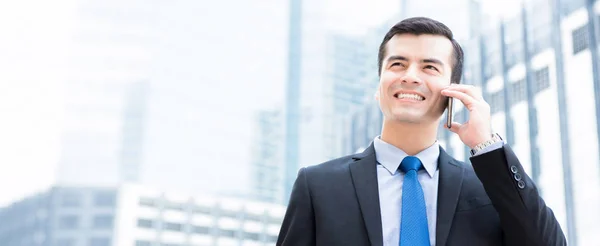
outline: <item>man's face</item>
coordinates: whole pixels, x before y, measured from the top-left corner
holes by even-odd
[[[377,98],[386,120],[391,121],[416,124],[437,122],[445,109],[447,97],[442,96],[440,92],[451,83],[451,78],[453,47],[451,41],[444,36],[432,35],[425,35],[402,34],[393,36],[386,45],[386,52],[383,59]]]

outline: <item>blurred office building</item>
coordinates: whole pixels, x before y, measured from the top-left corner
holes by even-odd
[[[340,137],[340,120],[346,117],[346,114],[363,104],[367,86],[362,79],[365,75],[364,61],[367,55],[362,36],[351,36],[340,34],[326,35],[322,45],[323,52],[319,54],[323,63],[318,67],[314,65],[309,66],[314,70],[319,70],[317,74],[310,71],[303,72],[302,91],[300,100],[302,109],[300,122],[300,166],[307,166],[316,164],[338,156],[343,152],[336,140]],[[313,79],[316,75],[320,76],[320,80]]]
[[[116,4],[114,1],[86,1],[85,3],[75,2],[73,17],[78,20],[73,23],[68,61],[69,70],[66,83],[64,123],[62,134],[60,159],[57,167],[55,183],[69,185],[114,185],[122,181],[139,180],[139,171],[142,154],[142,136],[147,118],[145,114],[150,75],[152,45],[150,41],[158,36],[156,28],[151,27],[153,23],[140,21],[155,19],[156,13],[153,4],[139,9],[134,2]],[[129,9],[125,15],[125,9]]]
[[[330,110],[324,114],[329,118],[324,132],[331,135],[327,140],[326,145],[329,153],[325,156],[326,160],[337,158],[343,154],[343,150],[341,145],[335,140],[346,134],[342,130],[343,128],[340,123],[346,118],[349,112],[352,112],[363,105],[368,94],[370,85],[367,81],[363,80],[367,73],[372,73],[372,71],[368,71],[364,65],[365,61],[370,54],[367,49],[364,36],[352,36],[340,34],[332,34],[328,41],[328,72],[330,85],[327,85],[327,91],[323,96],[330,99],[324,105],[325,107],[330,106]],[[305,163],[305,165],[313,165],[319,163]]]
[[[499,23],[488,23],[481,26],[481,33],[462,43],[465,49],[465,69],[462,83],[480,86],[483,90],[486,101],[491,104],[493,129],[502,135],[518,156],[528,173],[536,183],[545,201],[552,209],[567,236],[570,245],[595,245],[600,238],[597,232],[600,231],[600,179],[599,135],[600,127],[600,81],[597,30],[599,24],[600,4],[581,1],[530,1],[514,16]],[[350,136],[346,143],[346,153],[352,153],[364,149],[380,131],[382,117],[376,103],[372,102],[351,117],[349,129]],[[457,137],[439,126],[439,143],[454,157],[467,162],[470,155],[468,148]],[[460,104],[455,107],[456,121],[466,122],[467,116]]]
[[[283,181],[284,169],[283,154],[284,134],[283,121],[284,117],[282,110],[274,109],[272,110],[262,110],[258,112],[255,117],[255,121],[254,140],[251,146],[252,158],[250,177],[252,187],[250,197],[256,200],[273,203],[283,203],[283,191],[284,185]]]
[[[294,180],[300,167],[314,165],[338,157],[343,154],[343,149],[338,140],[345,135],[343,131],[343,121],[349,113],[360,107],[364,102],[365,94],[369,85],[362,79],[366,73],[364,64],[367,54],[363,36],[352,36],[341,34],[330,34],[309,42],[319,41],[304,62],[301,74],[301,92],[298,99],[299,109],[297,123],[288,121],[285,124],[297,124],[297,135],[287,135],[286,144],[293,144],[297,140],[297,159],[286,158],[286,175],[285,179],[286,189],[284,196],[284,202],[288,200]]]
[[[136,185],[126,185],[116,188],[73,187],[57,186],[47,191],[14,203],[0,210],[0,246],[104,246],[121,245],[126,246],[177,245],[213,245],[217,246],[232,245],[274,245],[285,210],[282,205],[247,201],[234,198],[219,198],[208,196],[190,196],[159,191]]]
[[[285,168],[283,201],[287,202],[294,181],[300,167],[317,164],[341,154],[342,149],[337,140],[342,134],[341,120],[349,110],[362,104],[362,97],[366,90],[360,78],[364,77],[364,63],[366,53],[363,36],[353,36],[328,30],[325,24],[324,1],[308,0],[304,1],[296,0],[291,0],[288,54],[288,78],[286,83],[285,122],[285,143],[284,158]]]
[[[252,73],[260,73],[260,79],[267,81],[281,81],[285,70],[283,63],[285,47],[285,15],[277,11],[287,4],[274,1],[262,6],[245,1],[236,1],[237,9],[228,11],[241,18],[248,15],[255,19],[251,27],[227,34],[228,39],[224,41],[215,39],[232,26],[239,28],[235,20],[216,27],[203,20],[224,18],[210,8],[230,8],[226,5],[186,0],[174,5],[156,2],[136,1],[123,2],[112,0],[94,1],[73,1],[73,24],[71,32],[65,98],[65,110],[60,145],[60,154],[55,173],[39,190],[55,185],[78,186],[113,186],[123,183],[138,183],[158,188],[185,192],[247,195],[250,190],[249,172],[251,155],[247,146],[252,141],[248,135],[252,128],[230,127],[219,120],[206,118],[215,111],[234,122],[246,116],[231,107],[214,107],[220,103],[216,91],[226,91],[231,84],[214,81],[237,81],[240,73],[252,78]],[[236,73],[223,74],[219,71],[208,71],[216,59],[223,58],[223,63],[229,62],[218,49],[241,40],[237,35],[243,36],[249,46],[242,49],[254,52],[252,58],[266,53],[273,56],[267,72],[262,73],[263,67],[244,67]],[[230,172],[225,163],[236,163],[237,172]],[[260,31],[263,27],[270,30],[262,35],[248,35]],[[231,152],[232,147],[244,150]],[[229,141],[237,137],[240,141]],[[209,61],[203,57],[213,57]]]

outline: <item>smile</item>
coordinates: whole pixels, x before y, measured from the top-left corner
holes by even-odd
[[[393,95],[395,96],[393,97],[400,99],[406,99],[418,101],[423,101],[425,98],[421,96],[416,94],[402,93],[397,93]]]

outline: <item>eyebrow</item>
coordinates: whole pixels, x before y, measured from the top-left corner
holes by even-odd
[[[424,63],[430,63],[437,64],[443,66],[443,62],[438,59],[432,58],[428,58],[426,59],[422,59],[421,62]],[[393,61],[394,60],[408,61],[408,59],[406,57],[402,56],[391,56],[386,60],[389,62]]]

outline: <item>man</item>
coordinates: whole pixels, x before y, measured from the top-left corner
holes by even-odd
[[[389,30],[379,48],[379,68],[380,82],[376,96],[384,117],[382,132],[364,152],[339,158],[321,164],[300,169],[295,183],[277,243],[284,246],[317,245],[327,246],[468,245],[566,245],[565,237],[551,210],[545,204],[532,181],[526,174],[514,153],[491,128],[490,108],[476,87],[458,84],[462,75],[463,52],[450,30],[442,23],[426,18],[412,18],[401,21]],[[454,122],[448,130],[458,135],[462,142],[472,149],[471,166],[452,158],[441,148],[436,140],[439,121],[446,107],[448,96],[463,103],[470,119],[462,124]]]

